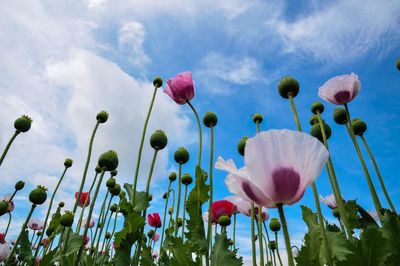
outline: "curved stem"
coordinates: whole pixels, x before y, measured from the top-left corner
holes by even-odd
[[[36,206],[35,204],[32,204],[31,208],[22,226],[22,230],[21,230],[15,243],[10,253],[8,254],[7,259],[5,263],[6,266],[9,265],[10,265],[11,259],[13,256],[20,241],[23,233],[27,226],[27,224],[31,217]]]
[[[264,251],[262,237],[263,239],[262,228],[262,207],[260,206],[258,206],[258,222],[257,220],[258,228],[258,235],[259,249],[260,249],[259,253],[260,261],[260,265],[264,265]]]
[[[161,237],[160,246],[160,248],[159,253],[161,257],[161,255],[163,243],[165,230],[165,225],[167,213],[168,204],[169,198],[172,182],[173,181],[170,181],[168,187],[166,200],[164,209],[164,213],[162,227]]]
[[[108,189],[107,191],[103,201],[100,211],[100,212],[96,226],[94,237],[91,241],[91,247],[90,252],[93,252],[94,245],[95,241],[97,238],[97,234],[99,229],[99,225],[103,226],[103,224],[101,224],[103,220],[103,216],[106,202],[107,202],[108,197],[109,193]],[[90,219],[89,220],[90,222]]]
[[[265,230],[268,242],[269,244],[270,240],[268,230],[266,225],[264,221],[263,222],[264,230]],[[266,249],[268,249],[270,254],[271,260],[272,262],[272,252],[268,245],[266,245]]]
[[[278,259],[280,263],[281,266],[283,266],[283,265],[280,255],[279,251],[278,236],[277,232],[275,232],[275,236],[276,248]]]
[[[285,240],[286,247],[288,258],[288,265],[291,266],[295,266],[292,252],[291,247],[289,234],[286,219],[284,213],[282,204],[277,204],[277,206],[281,222],[282,226],[282,228]]]
[[[269,262],[268,250],[267,246],[268,248],[268,244],[264,235],[263,236],[263,241],[264,245],[266,248],[265,247],[266,251],[265,249],[266,253],[265,251],[266,256],[267,266]]]
[[[178,225],[179,211],[180,207],[181,193],[181,180],[182,182],[181,174],[181,170],[182,166],[183,165],[179,164],[178,173],[178,198],[175,219],[175,226],[174,235],[176,238],[178,231]]]
[[[273,259],[274,266],[276,266],[276,260],[275,251],[273,250],[272,249]]]
[[[207,239],[208,243],[207,256],[206,265],[210,264],[208,259],[211,246],[212,234],[212,218],[211,220],[212,214],[213,193],[213,164],[214,158],[213,160],[214,150],[214,128],[212,125],[210,128],[210,161],[209,170],[210,190],[210,194],[208,212],[209,217],[207,227]]]
[[[302,132],[302,129],[299,119],[295,105],[293,99],[292,95],[289,92],[289,100],[290,104],[294,117],[294,118],[297,128],[298,131]]]
[[[369,155],[374,167],[383,192],[390,207],[392,211],[396,213],[396,210],[393,203],[392,202],[388,193],[382,177],[378,166],[374,156],[366,140],[362,134],[360,137]]]
[[[9,141],[0,159],[0,166],[1,166],[6,155],[11,145],[16,137],[20,132],[21,131],[16,130]]]
[[[142,152],[143,146],[144,141],[148,123],[151,114],[155,99],[158,87],[154,87],[154,89],[152,97],[147,115],[145,121],[142,131],[142,133],[140,145],[139,147],[137,160],[135,172],[133,187],[133,194],[132,203],[135,203],[136,193],[137,184],[138,176],[140,165]]]
[[[185,221],[186,209],[186,205],[187,193],[188,185],[185,185],[184,198],[183,206],[183,210],[182,227],[182,238],[184,242],[184,235]]]
[[[7,226],[4,234],[4,238],[5,238],[8,232],[11,222],[12,216],[10,212],[8,212],[9,217]]]
[[[251,228],[252,250],[252,254],[253,266],[257,266],[256,257],[255,237],[254,219],[255,217],[254,207],[254,204],[252,201],[251,206]]]
[[[196,118],[197,124],[198,124],[199,136],[199,143],[198,158],[198,162],[197,164],[200,168],[201,166],[202,148],[202,130],[200,120],[197,112],[193,105],[189,102],[191,101],[187,101],[188,104],[192,110]]]
[[[96,249],[96,256],[97,256],[99,245],[100,240],[101,238],[105,223],[107,221],[108,215],[112,201],[112,200],[114,196],[112,194],[107,205],[107,209],[106,207],[105,212],[102,221],[102,225],[100,229],[99,236],[97,239],[96,246],[95,251]],[[109,219],[110,221],[110,218]]]
[[[147,179],[146,188],[146,194],[147,198],[149,196],[149,192],[151,179],[153,172],[154,168],[157,155],[158,151],[158,150],[155,149],[154,152],[150,168],[149,174]]]

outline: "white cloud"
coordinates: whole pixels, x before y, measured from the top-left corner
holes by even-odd
[[[134,21],[130,21],[132,22],[125,23],[120,29],[118,37],[119,47],[123,52],[127,53],[127,56],[131,58],[133,65],[138,66],[142,66],[146,64],[150,63],[150,59],[144,51],[145,30],[143,25],[141,23]]]

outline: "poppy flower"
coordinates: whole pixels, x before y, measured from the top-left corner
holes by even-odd
[[[89,224],[88,228],[93,228],[95,224],[95,222],[93,218],[91,218]],[[86,227],[87,221],[87,219],[84,219],[82,223],[82,226]]]
[[[6,261],[7,257],[11,251],[11,247],[9,242],[5,242],[4,244],[0,244],[0,262]]]
[[[160,236],[160,234],[156,232],[155,232],[153,236],[152,235],[152,240],[155,242],[159,240]]]
[[[186,71],[178,74],[173,78],[167,80],[167,84],[168,84],[164,91],[167,94],[177,103],[180,104],[184,104],[188,101],[192,99],[194,97],[195,93],[194,83],[192,78],[192,74],[190,71]]]
[[[158,258],[159,254],[157,251],[153,251],[152,254],[152,258],[155,260]]]
[[[212,220],[218,221],[221,216],[226,216],[231,217],[233,213],[234,209],[234,205],[232,202],[225,200],[217,200],[219,201],[214,201],[212,204]]]
[[[319,87],[318,96],[329,102],[334,104],[339,105],[345,104],[353,100],[361,89],[361,84],[359,80],[358,81],[358,76],[353,73],[349,75],[343,75],[334,77],[325,82],[323,86]]]
[[[148,217],[148,224],[152,227],[158,228],[162,226],[161,219],[159,213],[150,213],[152,214],[148,214],[147,219]]]
[[[263,221],[264,221],[268,220],[269,216],[269,215],[265,208],[262,208],[262,214],[261,212],[262,220]],[[254,215],[257,222],[258,220],[259,207],[254,207]]]
[[[33,230],[42,230],[43,228],[43,222],[36,218],[31,219],[28,223],[28,228],[32,229]]]
[[[14,202],[12,201],[10,201],[12,196],[10,195],[12,194],[7,194],[4,198],[0,199],[0,201],[4,201],[8,203],[8,212],[12,212],[14,209]]]
[[[85,204],[85,207],[89,205],[90,203],[90,197],[89,192],[81,192],[81,194],[80,198],[78,202],[78,206],[81,207],[83,207]],[[79,192],[76,192],[75,195],[75,199],[79,198],[78,197]]]
[[[5,239],[5,234],[4,233],[0,233],[0,244],[4,244],[6,242]]]
[[[233,203],[234,205],[234,214],[239,212],[247,216],[251,215],[250,214],[251,204],[251,202],[247,200],[237,196],[229,196],[224,198],[227,200]]]
[[[337,204],[333,194],[330,194],[325,197],[319,196],[320,197],[320,201],[327,205],[329,208],[333,209],[337,207]]]

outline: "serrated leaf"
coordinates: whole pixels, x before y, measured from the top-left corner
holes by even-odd
[[[360,242],[358,248],[361,256],[363,266],[375,266],[386,265],[385,262],[387,258],[390,254],[390,248],[387,241],[383,236],[383,232],[376,228],[370,227],[362,232],[360,238]]]
[[[28,230],[24,230],[22,233],[21,238],[19,244],[19,256],[23,258],[24,258],[24,262],[28,263],[32,263],[34,259],[33,255],[32,254],[32,246],[29,240],[29,234]]]
[[[140,261],[140,265],[144,265],[149,266],[154,265],[154,260],[152,256],[151,249],[152,248],[145,245],[142,248],[141,252]]]
[[[353,253],[350,242],[346,239],[344,233],[342,232],[335,232],[327,231],[326,234],[327,234],[328,246],[330,250],[333,260],[337,262],[338,261],[344,261]],[[323,246],[321,250],[324,248]]]
[[[149,206],[149,202],[145,192],[137,192],[136,195],[135,201],[135,205],[134,209],[136,212],[140,212],[146,210]]]
[[[229,249],[230,245],[229,241],[227,237],[226,230],[223,230],[221,235],[217,234],[215,236],[215,241],[211,254],[211,265],[223,265],[238,266],[243,265],[242,257],[238,258],[236,256],[237,250],[236,248],[233,252]]]
[[[68,255],[73,254],[78,251],[83,244],[82,237],[77,234],[73,232],[71,232],[69,236],[68,243],[68,244],[65,251],[65,256],[70,256]]]
[[[375,220],[363,207],[358,204],[357,205],[357,209],[360,216],[359,220],[360,226],[362,229],[366,229],[366,228],[371,226],[377,228],[378,226],[378,225]]]
[[[389,263],[393,263],[393,265],[394,265],[400,261],[400,218],[395,214],[390,212],[386,212],[383,216],[382,225],[382,232],[384,237],[386,238],[391,250],[391,254],[387,261],[389,265]]]
[[[172,256],[170,256],[170,265],[175,265],[196,266],[194,265],[200,266],[195,262],[193,260],[193,255],[189,242],[187,242],[183,243],[183,241],[181,237],[174,237],[170,236],[172,237],[167,237],[166,242],[165,249],[170,251],[172,254]]]

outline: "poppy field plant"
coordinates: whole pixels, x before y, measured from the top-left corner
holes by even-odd
[[[219,145],[213,133],[224,128],[220,120],[214,112],[204,112],[202,118],[192,103],[196,93],[192,72],[186,70],[167,80],[162,97],[192,111],[198,132],[197,156],[192,164],[192,154],[184,147],[176,146],[172,155],[168,145],[176,138],[159,129],[148,135],[147,130],[156,102],[157,91],[164,86],[161,77],[154,78],[152,99],[145,99],[149,105],[141,134],[132,176],[127,183],[122,184],[118,175],[119,155],[115,150],[109,150],[97,155],[97,160],[92,158],[97,130],[101,132],[110,115],[102,110],[93,119],[94,128],[89,134],[88,150],[78,189],[73,195],[75,199],[71,205],[62,202],[54,203],[58,189],[65,186],[66,171],[74,165],[72,159],[67,158],[60,166],[60,176],[51,194],[44,186],[37,186],[28,193],[24,192],[25,182],[18,181],[7,196],[0,199],[0,219],[4,219],[4,228],[0,228],[0,265],[84,266],[89,265],[113,265],[118,266],[135,265],[217,265],[244,265],[243,254],[239,248],[246,237],[251,244],[251,265],[300,265],[383,265],[396,266],[400,260],[400,219],[375,158],[364,136],[368,126],[360,118],[350,119],[349,105],[361,91],[361,83],[356,74],[338,76],[328,80],[319,89],[318,96],[330,103],[344,106],[334,111],[333,120],[346,128],[353,143],[369,188],[375,211],[368,211],[355,199],[344,198],[340,188],[346,186],[346,181],[338,178],[334,165],[335,156],[328,142],[333,130],[322,117],[325,107],[321,102],[311,104],[310,134],[304,132],[293,98],[300,94],[300,84],[294,77],[284,76],[277,85],[279,95],[289,101],[297,130],[283,129],[265,129],[264,115],[258,113],[251,115],[256,131],[241,139],[235,149],[240,157],[231,154],[226,161],[218,154],[214,157],[214,148]],[[16,156],[11,148],[18,135],[29,131],[33,119],[23,115],[14,122],[15,133],[5,147],[0,160],[0,166],[5,167],[8,156]],[[286,213],[295,208],[301,208],[302,216],[297,218],[296,223],[302,218],[308,230],[304,236],[302,246],[293,246],[294,239],[289,230],[294,220],[286,218]],[[160,154],[169,155],[171,164],[176,170],[163,180],[152,178]],[[363,142],[385,196],[386,202],[379,198],[356,136]],[[224,198],[216,194],[214,170],[224,170],[226,190],[232,194]],[[14,205],[16,193],[26,193],[30,211],[21,216],[19,200]],[[330,185],[330,189],[318,194],[316,178],[325,178],[324,170]],[[300,205],[308,189],[316,201],[314,206]],[[246,220],[245,236],[238,237],[237,219]],[[10,237],[10,224],[15,221],[22,221],[16,236]],[[144,191],[138,190],[137,184],[144,170],[146,185]],[[143,152],[145,145],[154,152],[150,159]],[[161,186],[162,196],[151,193]],[[207,137],[203,147],[203,126],[206,131]],[[150,169],[140,169],[147,160]],[[203,148],[209,152],[208,160],[202,153]],[[89,166],[94,160],[96,167],[90,170]],[[163,210],[156,209],[160,199]],[[209,164],[206,170],[203,165],[205,159]],[[39,211],[45,215],[38,220]]]

